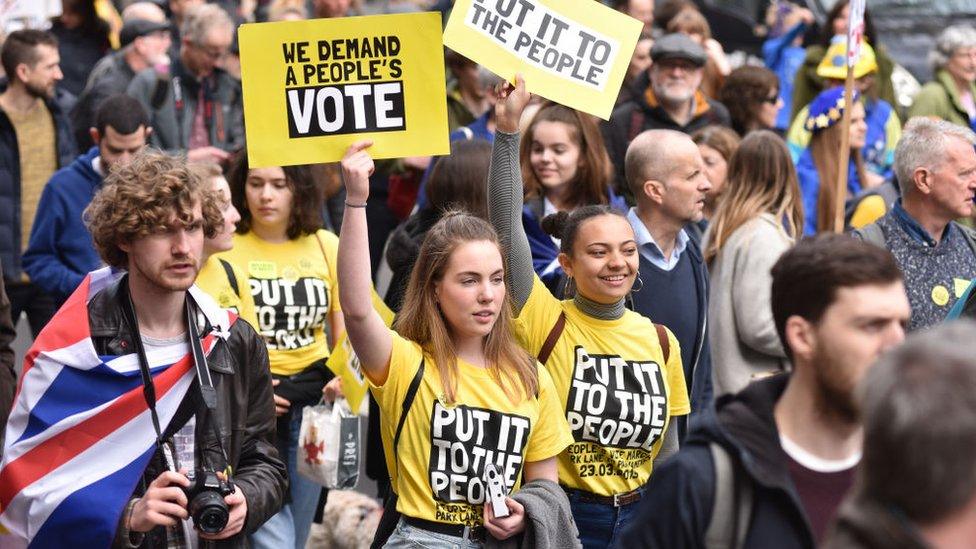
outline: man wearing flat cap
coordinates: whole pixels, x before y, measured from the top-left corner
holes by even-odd
[[[90,136],[90,129],[93,125],[95,113],[102,101],[111,96],[125,93],[129,84],[140,71],[152,67],[165,71],[170,63],[168,51],[171,45],[170,26],[161,8],[150,2],[134,2],[123,11],[123,26],[120,33],[121,49],[101,59],[91,73],[85,88],[71,114],[72,123],[79,150],[86,151],[94,144]]]
[[[729,112],[721,103],[707,98],[699,89],[703,76],[706,54],[703,48],[686,35],[674,32],[657,40],[651,50],[653,64],[637,83],[636,88],[645,90],[643,94],[617,107],[602,128],[609,155],[614,164],[617,188],[626,192],[627,187],[624,175],[624,159],[630,141],[643,131],[654,129],[671,129],[689,134],[708,125],[716,124],[730,126]]]

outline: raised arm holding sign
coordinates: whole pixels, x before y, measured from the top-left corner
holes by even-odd
[[[642,27],[641,22],[591,0],[457,0],[444,35],[445,45],[481,64],[510,81],[517,72],[524,74],[531,87],[530,91],[567,106],[608,120]]]

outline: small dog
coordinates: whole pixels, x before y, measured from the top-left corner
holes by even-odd
[[[382,512],[382,507],[375,499],[351,490],[330,490],[324,510],[322,524],[313,524],[306,547],[310,549],[368,549],[374,537]]]

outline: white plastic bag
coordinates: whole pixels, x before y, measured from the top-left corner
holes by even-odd
[[[327,488],[352,489],[358,482],[361,447],[359,417],[351,413],[345,399],[337,399],[334,406],[322,402],[318,405],[305,407],[300,431],[297,466],[299,474]]]

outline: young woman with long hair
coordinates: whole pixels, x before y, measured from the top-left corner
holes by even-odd
[[[594,204],[609,204],[626,212],[626,202],[612,190],[612,166],[596,121],[593,117],[562,105],[550,102],[544,104],[531,119],[519,152],[524,188],[523,224],[530,241],[534,269],[546,285],[559,296],[562,290],[563,272],[557,261],[559,250],[558,241],[542,230],[541,221],[545,216],[562,211],[568,212],[582,206]]]
[[[347,195],[339,248],[340,298],[350,340],[380,408],[383,441],[401,518],[385,547],[481,547],[485,529],[496,539],[506,539],[526,528],[525,508],[511,497],[506,498],[509,516],[496,517],[485,497],[486,460],[497,469],[506,495],[516,489],[523,474],[525,482],[556,480],[556,457],[571,441],[550,376],[518,344],[512,333],[512,318],[505,280],[505,266],[498,237],[487,222],[471,214],[449,212],[428,230],[410,276],[394,329],[388,329],[372,306],[369,276],[368,233],[364,208],[369,195],[369,176],[375,167],[366,150],[372,142],[361,141],[351,146],[341,164]]]
[[[228,177],[233,205],[241,215],[231,251],[218,255],[246,274],[240,284],[250,291],[255,304],[257,323],[255,328],[266,341],[274,384],[276,413],[278,417],[276,444],[289,472],[290,501],[250,537],[251,544],[260,548],[304,547],[319,498],[320,486],[297,474],[297,448],[303,408],[321,400],[323,387],[335,376],[325,366],[331,347],[344,329],[339,305],[336,269],[337,236],[322,229],[321,197],[307,166],[250,168],[246,150],[241,150],[233,161]]]
[[[803,200],[805,216],[803,234],[810,235],[820,232],[833,230],[835,205],[843,127],[840,123],[845,109],[843,102],[843,87],[828,90],[820,94],[812,103],[805,125],[812,134],[809,146],[795,163]],[[868,188],[865,164],[861,151],[865,144],[867,129],[865,121],[865,109],[859,95],[855,92],[851,112],[851,121],[849,129],[849,160],[845,199],[856,197],[862,190]]]
[[[689,413],[689,402],[677,341],[667,329],[626,308],[624,303],[638,277],[638,252],[633,229],[624,214],[605,205],[590,205],[546,217],[543,225],[561,239],[558,260],[575,290],[575,298],[561,301],[553,296],[533,271],[527,237],[522,227],[522,177],[515,152],[519,144],[518,120],[530,97],[520,76],[515,87],[505,84],[495,108],[497,128],[489,177],[489,217],[507,248],[509,269],[505,272],[517,317],[516,326],[524,347],[537,356],[551,374],[575,442],[559,455],[559,481],[568,494],[584,548],[610,547],[634,514],[655,464],[678,448],[677,430],[670,427],[672,418]]]
[[[770,307],[771,268],[781,254],[792,246],[801,233],[803,225],[803,207],[795,171],[784,141],[772,131],[760,130],[751,133],[743,140],[730,161],[726,194],[705,235],[703,254],[709,266],[711,287],[709,300],[710,342],[713,354],[713,385],[716,396],[740,390],[755,376],[782,369],[785,354],[776,331]]]

